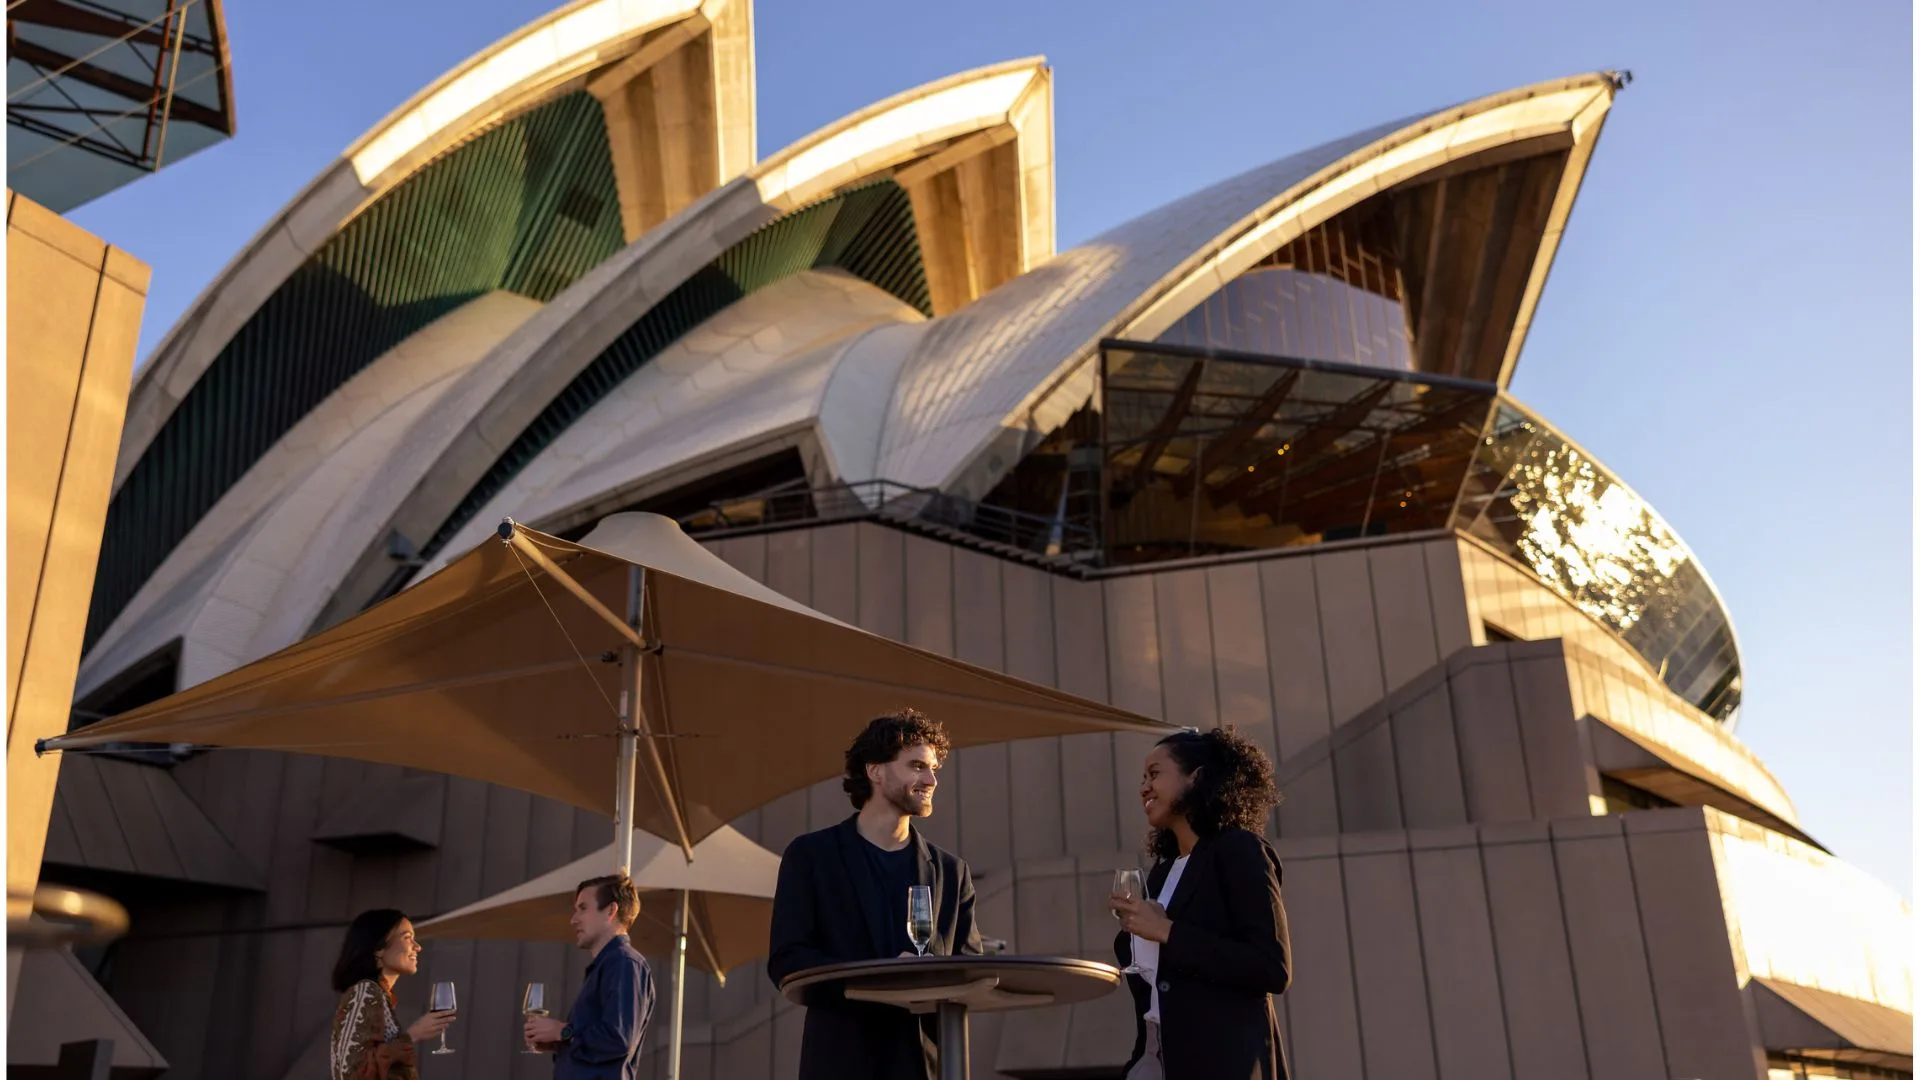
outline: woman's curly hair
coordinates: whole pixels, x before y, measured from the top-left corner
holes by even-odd
[[[1257,745],[1227,729],[1217,728],[1205,731],[1183,731],[1162,739],[1157,745],[1166,747],[1183,774],[1193,776],[1192,785],[1173,809],[1184,816],[1197,835],[1208,836],[1230,828],[1241,828],[1259,834],[1264,832],[1268,813],[1281,799],[1274,783],[1272,762]],[[1179,856],[1178,840],[1170,829],[1154,829],[1149,832],[1148,849],[1155,861]]]

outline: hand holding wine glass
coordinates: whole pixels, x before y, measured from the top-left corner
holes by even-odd
[[[457,1010],[454,982],[433,982],[430,996],[429,1013],[445,1014],[449,1024]],[[446,1045],[444,1026],[440,1032],[440,1047],[430,1052],[435,1055],[451,1054],[456,1052]]]
[[[523,1015],[528,1018],[549,1016],[545,1001],[545,984],[538,982],[528,982],[523,993]],[[533,1041],[529,1039],[527,1048],[522,1051],[523,1054],[538,1054],[543,1053]]]
[[[1113,887],[1111,895],[1114,899],[1129,900],[1138,900],[1146,895],[1143,873],[1137,868],[1123,868],[1115,871]],[[1136,963],[1129,963],[1122,973],[1134,975],[1143,974],[1144,970]],[[1113,913],[1116,919],[1124,921],[1124,912],[1114,908]]]
[[[454,1019],[452,1015],[447,1013],[425,1012],[414,1021],[407,1029],[407,1035],[417,1047],[437,1036],[441,1036]]]
[[[909,886],[907,928],[909,938],[915,946],[918,956],[924,957],[933,937],[934,929],[930,886],[922,885]]]

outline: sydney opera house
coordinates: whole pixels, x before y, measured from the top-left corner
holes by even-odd
[[[757,151],[750,0],[581,0],[508,37],[422,90],[312,179],[207,288],[139,372],[128,406],[72,715],[79,726],[211,679],[382,602],[487,538],[503,516],[570,538],[617,510],[656,511],[774,590],[870,631],[1183,725],[1233,724],[1273,753],[1285,799],[1269,828],[1284,862],[1296,977],[1280,1004],[1296,1076],[1390,1078],[1910,1077],[1910,910],[1896,893],[1828,853],[1765,764],[1738,740],[1742,655],[1728,608],[1686,543],[1621,478],[1507,390],[1622,76],[1600,72],[1504,91],[1298,150],[1056,252],[1052,70],[1031,58],[944,77],[877,103],[764,158]],[[63,760],[42,876],[111,894],[133,913],[128,936],[74,957],[174,1075],[304,1079],[324,1069],[333,952],[352,913],[379,905],[432,916],[517,884],[605,845],[604,818],[481,782],[312,755],[173,747]],[[972,861],[985,931],[1017,952],[1108,957],[1110,870],[1139,862],[1138,735],[1081,735],[969,749],[950,763],[929,835]],[[434,1076],[544,1076],[545,1061],[517,1055],[519,984],[578,981],[581,962],[562,944],[431,942],[422,975],[461,985],[460,1055],[433,1061]],[[685,1075],[707,1080],[792,1076],[803,1016],[752,966],[691,984]],[[978,1017],[971,1056],[979,1073],[1025,1078],[1118,1076],[1133,1037],[1126,1001]],[[734,824],[770,850],[847,813],[833,781],[770,802]]]

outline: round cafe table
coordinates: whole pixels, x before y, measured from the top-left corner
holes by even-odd
[[[977,956],[966,955],[889,958],[818,967],[796,972],[781,983],[782,993],[803,1007],[848,1000],[890,1004],[916,1014],[937,1013],[940,1080],[969,1080],[968,1017],[972,1011],[996,1011],[1078,1003],[1100,997],[1120,983],[1120,972],[1111,965],[1073,958],[1005,955]]]

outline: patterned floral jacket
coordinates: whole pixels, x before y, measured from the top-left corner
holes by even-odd
[[[412,1040],[399,1026],[395,1014],[397,1003],[391,991],[374,980],[363,980],[346,990],[337,1009],[332,1031],[330,1059],[332,1080],[418,1080],[416,1052]]]

